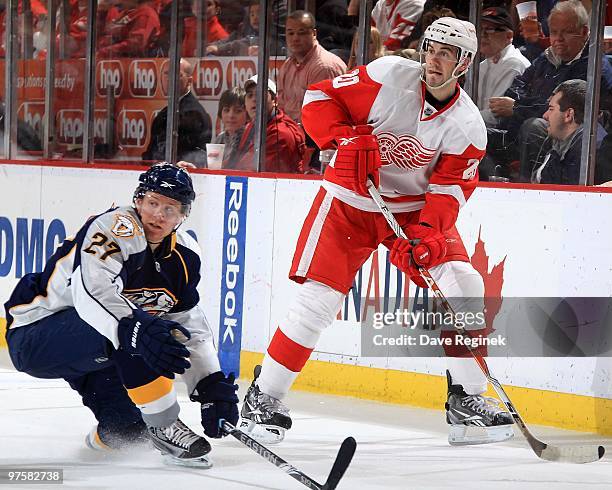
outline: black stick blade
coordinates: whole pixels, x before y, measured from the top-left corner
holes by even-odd
[[[330,472],[329,476],[322,488],[322,490],[332,490],[336,488],[351,462],[356,449],[356,440],[352,437],[348,437],[342,443]]]

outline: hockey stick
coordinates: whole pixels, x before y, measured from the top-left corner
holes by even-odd
[[[220,420],[220,427],[225,434],[230,435],[271,463],[276,466],[307,487],[313,490],[331,490],[335,489],[350,464],[356,449],[356,442],[353,437],[349,437],[344,440],[339,450],[326,482],[323,485],[317,482],[243,432],[241,431],[225,420]]]
[[[492,376],[484,358],[475,351],[469,343],[466,346],[512,416],[516,424],[537,456],[547,461],[577,463],[587,463],[596,461],[602,458],[606,449],[600,445],[556,445],[547,444],[537,439],[530,431],[516,409],[498,380]],[[398,237],[408,239],[403,230],[371,181],[368,181],[368,192],[377,205],[388,223]],[[455,317],[455,312],[429,272],[426,268],[419,267],[419,272],[424,280],[435,296],[442,304],[446,311]],[[462,335],[469,337],[469,333],[463,327],[456,327],[457,331]]]

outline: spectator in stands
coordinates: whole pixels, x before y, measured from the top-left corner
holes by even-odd
[[[333,78],[346,72],[346,64],[337,56],[324,49],[317,41],[315,19],[311,13],[301,10],[297,10],[288,15],[285,32],[287,44],[290,54],[279,70],[278,79],[279,90],[278,99],[278,104],[294,121],[301,122],[301,108],[303,99],[308,86],[319,81]]]
[[[482,12],[479,53],[485,58],[480,64],[478,94],[477,105],[487,126],[497,126],[498,121],[489,108],[489,98],[502,96],[510,86],[516,76],[522,75],[526,68],[530,66],[530,62],[512,45],[513,35],[513,26],[509,13],[502,7],[491,7]]]
[[[31,26],[34,36],[42,33],[47,14],[46,2],[39,0],[30,0],[29,5],[29,10],[31,13]],[[15,22],[15,28],[17,32],[16,38],[19,44],[18,51],[22,59],[28,59],[32,57],[30,53],[24,53],[23,48],[24,28],[26,19],[23,8],[23,0],[18,0],[17,5],[17,9],[18,17]],[[6,40],[6,14],[7,2],[5,1],[0,6],[0,58],[5,58]]]
[[[372,11],[371,17],[372,25],[378,29],[381,35],[385,48],[389,51],[400,49],[402,40],[408,36],[422,15],[425,2],[424,0],[378,0]]]
[[[237,30],[244,19],[244,12],[245,0],[219,0],[220,10],[218,17],[220,22],[224,28],[230,35]]]
[[[579,184],[585,99],[587,85],[584,80],[567,80],[558,85],[554,90],[548,104],[548,109],[543,116],[548,124],[548,136],[544,141],[536,161],[531,177],[532,183],[555,184]]]
[[[206,10],[205,14],[202,18],[202,26],[203,38],[207,44],[227,39],[229,35],[219,21],[218,16],[220,12],[219,0],[206,0]],[[192,11],[193,15],[184,19],[184,35],[182,47],[182,55],[189,57],[196,56],[197,50],[197,25],[200,14],[201,3],[200,0],[194,0],[192,6]]]
[[[249,4],[247,17],[237,30],[224,40],[209,44],[206,48],[206,54],[221,56],[244,56],[249,55],[253,56],[257,55],[257,49],[259,42],[259,13],[260,9],[259,0],[250,0]]]
[[[457,18],[454,12],[449,8],[435,6],[428,10],[428,5],[426,2],[423,14],[415,27],[411,32],[410,35],[402,39],[401,46],[404,49],[411,49],[412,52],[403,53],[402,56],[418,61],[419,57],[417,51],[420,45],[422,36],[427,27],[440,18],[445,17]]]
[[[548,19],[553,7],[560,0],[538,0],[537,5],[538,29],[539,32],[532,36],[526,36],[523,31],[522,24],[519,20],[516,5],[527,0],[512,0],[509,10],[512,17],[513,23],[518,29],[515,30],[515,44],[520,50],[523,55],[532,62],[547,48],[550,46]]]
[[[346,0],[320,0],[315,2],[315,10],[314,15],[317,20],[317,38],[319,43],[327,50],[338,56],[347,64],[350,54],[350,49],[354,33],[356,30],[354,23],[353,18],[348,15]]]
[[[381,36],[377,28],[371,26],[370,31],[368,58],[364,64],[366,64],[385,55],[386,54],[384,45],[383,45]],[[353,70],[357,64],[358,35],[358,31],[356,31],[352,41],[351,52],[348,65],[347,66],[347,70]]]
[[[206,161],[206,144],[211,142],[212,128],[211,118],[191,91],[193,67],[190,62],[185,59],[181,59],[179,73],[179,90],[180,96],[178,106],[178,127],[177,156],[178,160],[183,160],[193,163],[199,167],[205,167]],[[146,150],[142,155],[142,160],[166,160],[166,143],[167,107],[164,107],[153,120],[149,144]],[[168,63],[162,75],[168,84]]]
[[[248,119],[245,104],[245,92],[243,88],[239,87],[234,87],[223,92],[220,97],[218,108],[218,118],[222,121],[223,131],[216,135],[213,139],[213,143],[225,145],[223,160],[224,167],[228,164],[230,155],[234,153],[237,149]]]
[[[548,105],[548,100],[554,88],[561,82],[572,79],[587,79],[588,54],[589,16],[579,0],[567,0],[556,4],[552,10],[548,20],[550,31],[551,46],[544,51],[522,75],[515,78],[511,86],[503,97],[491,97],[489,106],[493,114],[500,119],[499,129],[488,128],[489,138],[487,149],[488,155],[499,164],[507,167],[510,161],[518,160],[522,161],[520,180],[529,182],[534,160],[541,145],[547,134],[547,126],[542,117]],[[612,67],[605,56],[602,60],[602,92],[612,90]]]
[[[276,105],[276,84],[268,79],[268,91],[266,105],[267,116],[265,162],[262,171],[282,173],[303,173],[303,158],[305,151],[305,139],[303,130]],[[255,133],[254,129],[256,113],[256,94],[257,74],[245,82],[245,103],[247,112],[252,121],[247,124],[237,149],[230,155],[228,164],[224,168],[239,170],[256,170],[254,159],[254,141]]]
[[[98,58],[127,57],[146,57],[155,49],[160,31],[160,25],[159,16],[153,4],[154,0],[120,0],[117,4],[123,10],[118,18],[106,23],[99,39],[97,54]]]

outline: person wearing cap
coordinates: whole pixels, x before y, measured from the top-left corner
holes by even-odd
[[[487,126],[497,126],[498,118],[490,111],[489,102],[491,97],[501,97],[511,85],[515,77],[520,75],[530,66],[529,62],[512,43],[513,39],[513,25],[509,14],[506,9],[499,7],[489,7],[482,12],[482,17],[480,35],[480,51],[484,59],[480,64],[478,95],[477,105]]]
[[[277,88],[275,83],[268,79],[268,86],[267,97],[265,106],[267,115],[265,163],[261,171],[284,173],[303,173],[303,158],[305,151],[305,136],[301,127],[278,107],[277,100]],[[230,155],[223,168],[238,170],[256,170],[255,153],[255,124],[257,105],[256,95],[257,75],[254,75],[245,82],[245,107],[250,120],[246,127],[237,148]]]

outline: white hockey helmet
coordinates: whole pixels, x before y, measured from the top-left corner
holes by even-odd
[[[437,42],[457,47],[459,51],[458,52],[457,68],[453,72],[453,77],[458,78],[467,72],[470,65],[474,60],[478,47],[478,41],[475,28],[472,23],[458,19],[449,17],[443,17],[433,22],[425,31],[421,41],[420,52],[423,56],[427,48],[429,41]]]

